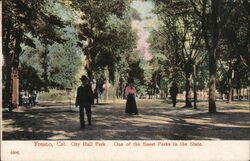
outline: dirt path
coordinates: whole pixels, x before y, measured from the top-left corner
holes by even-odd
[[[243,103],[235,104],[218,103],[218,113],[212,115],[207,113],[207,108],[205,103],[199,103],[199,110],[181,108],[182,104],[178,104],[178,107],[174,108],[169,104],[164,103],[144,104],[139,104],[139,116],[132,115],[132,116],[124,114],[124,107],[123,102],[115,105],[98,105],[92,108],[93,116],[93,126],[89,127],[87,126],[85,130],[79,130],[79,119],[77,109],[70,113],[68,106],[39,106],[12,113],[3,113],[3,140],[56,140],[60,139],[67,140],[149,140],[234,140],[250,140],[250,114],[248,105]]]

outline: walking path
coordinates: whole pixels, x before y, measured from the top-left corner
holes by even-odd
[[[176,108],[171,107],[171,104],[167,104],[157,100],[152,101],[144,100],[139,100],[138,105],[139,115],[125,115],[124,101],[114,104],[107,104],[97,105],[92,108],[93,118],[92,127],[86,126],[86,129],[80,131],[79,116],[77,109],[73,108],[70,113],[69,106],[61,104],[45,106],[47,105],[36,106],[29,109],[22,109],[17,112],[9,113],[4,112],[2,121],[3,135],[3,140],[56,140],[60,139],[67,140],[250,140],[250,113],[248,103],[243,102],[230,104],[224,103],[217,103],[219,113],[211,114],[207,113],[207,103],[198,103],[199,110],[181,108],[183,104],[178,104]]]

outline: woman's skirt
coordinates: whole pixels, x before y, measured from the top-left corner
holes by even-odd
[[[125,112],[129,114],[138,114],[137,106],[136,103],[134,94],[128,94],[127,99]]]

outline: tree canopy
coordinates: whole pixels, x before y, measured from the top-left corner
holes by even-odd
[[[239,90],[247,86],[247,72],[249,68],[249,24],[248,20],[249,12],[249,2],[245,0],[234,1],[226,0],[152,0],[153,10],[153,15],[143,15],[138,9],[131,7],[132,0],[111,0],[107,1],[91,0],[40,0],[36,1],[24,0],[3,1],[3,55],[4,59],[3,74],[4,107],[11,107],[16,94],[19,90],[27,90],[48,91],[52,88],[62,89],[75,88],[79,83],[79,79],[82,74],[86,74],[100,89],[104,83],[107,88],[109,83],[112,83],[114,100],[123,92],[128,79],[134,78],[139,94],[159,95],[163,98],[168,96],[169,87],[173,81],[179,84],[181,91],[185,91],[185,107],[192,107],[192,100],[196,109],[197,94],[198,90],[208,91],[209,97],[208,101],[210,114],[216,112],[216,103],[217,93],[226,94],[231,102],[233,89]],[[146,39],[142,50],[138,49],[138,44],[142,36]],[[148,43],[149,47],[150,58],[145,58]],[[140,24],[141,28],[132,27],[135,21]],[[138,35],[140,29],[146,32]],[[193,90],[193,99],[189,96]],[[149,38],[144,34],[149,32]],[[20,86],[17,88],[19,78]]]

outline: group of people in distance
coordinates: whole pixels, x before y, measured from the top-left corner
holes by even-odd
[[[87,115],[88,125],[90,126],[92,125],[91,120],[91,114],[92,114],[91,110],[91,106],[94,101],[94,95],[91,86],[87,77],[88,76],[83,75],[80,79],[82,83],[81,86],[78,87],[77,92],[76,100],[75,105],[77,107],[79,107],[80,123],[80,129],[84,129],[85,127],[84,114],[84,108],[85,110]],[[135,102],[136,89],[133,84],[134,84],[133,78],[128,81],[128,85],[125,90],[125,95],[127,99],[126,104],[125,113],[131,115],[138,115],[138,111],[136,101]],[[175,107],[176,103],[176,97],[178,93],[177,83],[176,85],[175,81],[172,85],[171,89],[170,87],[171,100],[172,98],[173,107]]]

